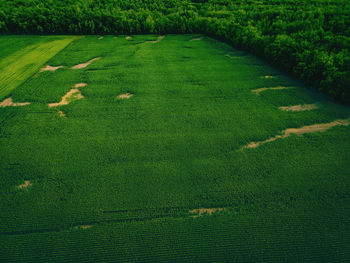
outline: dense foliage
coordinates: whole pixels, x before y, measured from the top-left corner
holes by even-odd
[[[0,2],[0,33],[6,34],[13,33],[66,34],[126,34],[149,33],[204,33],[229,42],[237,47],[243,48],[266,59],[272,63],[295,75],[310,85],[344,102],[350,103],[350,4],[348,0],[240,0],[234,1],[224,0],[99,0],[5,0]]]

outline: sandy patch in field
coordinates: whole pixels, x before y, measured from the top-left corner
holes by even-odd
[[[51,71],[53,72],[59,69],[64,67],[65,66],[60,66],[54,67],[49,65],[45,66],[47,67],[41,68],[40,72],[47,71]]]
[[[58,111],[60,117],[66,117],[66,116],[64,112],[60,110],[61,111]]]
[[[92,62],[102,59],[99,57],[95,57],[97,58],[94,58],[85,63],[79,64],[72,67],[72,69],[81,69],[86,67],[92,63]]]
[[[226,209],[224,208],[198,208],[200,209],[195,209],[189,210],[189,213],[194,214],[196,214],[192,217],[197,217],[201,216],[205,214],[211,215],[216,212],[220,211],[224,211]]]
[[[151,41],[146,41],[146,43],[157,43],[161,41],[161,40],[165,38],[165,36],[158,36],[157,40]]]
[[[202,37],[198,37],[200,38],[194,38],[189,41],[198,41],[202,40]]]
[[[55,107],[59,106],[66,105],[75,100],[78,100],[84,98],[84,97],[81,93],[79,89],[73,88],[75,89],[72,89],[63,96],[60,102],[56,103],[49,103],[48,106],[51,107]]]
[[[307,111],[315,109],[316,109],[319,107],[315,104],[303,104],[305,105],[301,105],[287,106],[279,107],[280,110],[285,111]]]
[[[97,39],[100,40],[104,39],[104,37],[102,36]]]
[[[259,78],[266,79],[271,79],[276,78],[276,76],[268,75],[264,76],[262,76]]]
[[[27,189],[27,188],[32,186],[32,184],[29,180],[25,180],[25,182],[17,187],[20,189]]]
[[[125,39],[127,40],[131,40],[133,38],[130,36],[126,36]]]
[[[6,99],[0,103],[0,108],[2,107],[6,107],[13,106],[11,107],[25,106],[30,104],[30,102],[18,103],[14,103],[12,99],[12,97],[10,97]]]
[[[350,125],[350,120],[348,119],[343,120],[339,119],[341,120],[336,120],[332,122],[328,123],[315,124],[301,127],[302,128],[290,128],[283,131],[282,135],[277,135],[268,139],[264,141],[256,142],[252,142],[245,146],[240,149],[243,150],[247,148],[254,148],[258,147],[263,144],[271,142],[281,138],[286,138],[292,135],[292,134],[301,135],[308,133],[321,132],[327,131],[329,129],[336,126],[346,126]]]
[[[279,86],[277,87],[265,88],[261,88],[253,90],[251,91],[257,94],[258,95],[262,92],[268,90],[282,90],[291,89],[295,87],[287,87],[283,86]]]
[[[82,225],[78,226],[75,226],[74,229],[80,229],[84,230],[88,229],[92,227],[92,225]]]
[[[116,97],[119,99],[127,99],[131,98],[134,94],[126,93],[125,94],[121,94]]]
[[[78,83],[74,85],[74,88],[79,88],[87,86],[87,84],[85,83]]]

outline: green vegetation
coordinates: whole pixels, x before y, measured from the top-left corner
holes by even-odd
[[[92,0],[6,0],[0,2],[0,33],[7,34],[17,33],[54,34],[136,34],[155,33],[159,34],[170,33],[203,33],[227,41],[236,47],[245,49],[257,55],[296,76],[307,84],[343,102],[350,103],[350,2],[346,0],[240,0],[236,1],[222,0],[128,0],[119,1],[115,0],[96,1]]]
[[[340,124],[326,131],[310,133],[275,140],[255,148],[240,150],[251,142],[265,141],[286,129],[349,119],[350,109],[315,92],[251,55],[209,37],[194,35],[168,35],[158,43],[151,43],[157,36],[137,35],[128,40],[123,36],[105,36],[102,40],[97,36],[89,36],[75,40],[46,63],[51,66],[64,66],[53,72],[37,72],[10,93],[14,102],[32,102],[28,106],[0,108],[0,223],[0,262],[109,262],[122,261],[153,262],[157,261],[236,262],[344,262],[350,258],[350,171],[350,126]],[[57,103],[74,88],[79,89],[83,97],[63,106],[48,107],[48,103]],[[314,104],[319,108],[301,112],[281,111],[279,106]],[[202,208],[222,208],[221,211],[196,217],[190,210]],[[98,57],[102,58],[81,69],[71,69],[75,65],[84,63]],[[257,94],[256,89],[282,86],[290,88],[265,90]],[[14,50],[8,57],[2,54],[0,62],[9,60],[17,54]],[[128,93],[134,95],[128,99],[121,99],[116,96]],[[31,37],[34,44],[37,37]]]
[[[0,47],[1,51],[0,56],[0,99],[2,99],[29,77],[39,70],[38,69],[52,57],[69,44],[75,37],[27,37],[7,36],[0,39]]]

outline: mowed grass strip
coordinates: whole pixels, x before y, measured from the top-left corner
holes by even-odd
[[[0,100],[9,95],[13,89],[14,89],[24,82],[27,78],[34,74],[40,67],[75,39],[78,38],[73,36],[55,37],[50,37],[41,38],[39,42],[34,44],[30,44],[24,48],[10,54],[4,57],[0,61]],[[2,37],[1,42],[6,41],[6,37]]]

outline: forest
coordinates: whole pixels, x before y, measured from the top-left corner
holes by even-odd
[[[350,2],[346,0],[239,0],[235,1],[225,0],[102,0],[5,0],[0,2],[0,34],[101,34],[167,34],[202,33],[229,43],[235,47],[251,52],[301,80],[308,85],[340,101],[350,104]]]

